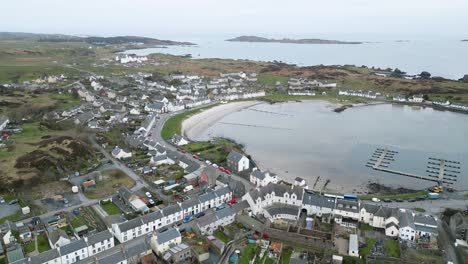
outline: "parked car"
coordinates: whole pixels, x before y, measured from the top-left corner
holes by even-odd
[[[232,173],[230,170],[226,169],[225,168],[224,172],[229,175],[233,174]]]
[[[152,194],[149,192],[147,192],[145,193],[146,197],[151,198],[152,198]]]
[[[157,232],[161,233],[164,232],[168,230],[168,227],[164,227],[162,228]]]
[[[149,205],[154,206],[155,204],[154,200],[153,199],[149,199],[148,201]]]
[[[12,200],[7,204],[11,205],[15,204],[19,202],[18,199],[14,199]]]
[[[187,151],[183,149],[181,149],[182,154],[183,153],[187,153]]]
[[[218,165],[217,164],[213,164],[211,165],[215,168],[218,168]]]
[[[183,221],[183,223],[188,223],[192,221],[193,220],[193,216],[186,216]]]
[[[197,218],[199,218],[205,215],[205,212],[201,212],[197,214],[194,216]]]
[[[193,158],[198,160],[200,158],[196,155],[191,156],[193,157]]]
[[[207,160],[205,162],[206,164],[211,165],[212,164],[211,161]]]
[[[390,199],[383,199],[382,201],[386,203],[392,202],[392,200]]]
[[[394,201],[399,202],[404,202],[404,200],[402,199],[397,199]]]
[[[2,197],[0,197],[0,204],[1,204],[5,203],[5,199]]]

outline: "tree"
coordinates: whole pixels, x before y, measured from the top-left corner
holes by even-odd
[[[462,82],[467,83],[468,83],[468,74],[465,74],[463,78],[462,77]]]
[[[432,76],[431,75],[429,72],[425,71],[422,71],[424,72],[421,72],[420,77],[423,79],[428,79]]]
[[[403,71],[402,71],[397,68],[392,72],[391,76],[394,77],[400,78],[401,77],[405,74],[407,73]]]
[[[426,94],[424,94],[423,97],[424,100],[427,101],[429,100],[429,96]]]

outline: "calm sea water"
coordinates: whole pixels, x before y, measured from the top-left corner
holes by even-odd
[[[458,79],[468,72],[468,42],[463,42],[458,39],[441,39],[433,38],[407,39],[403,43],[396,38],[390,38],[368,37],[364,36],[358,37],[328,36],[323,38],[343,40],[366,41],[370,42],[359,45],[328,45],[306,44],[258,43],[228,42],[223,40],[233,37],[231,36],[224,37],[182,38],[178,40],[188,41],[199,45],[195,46],[174,46],[166,48],[155,48],[136,50],[129,50],[125,52],[141,55],[147,55],[153,53],[166,53],[176,55],[190,54],[195,58],[213,58],[244,59],[264,61],[271,61],[275,60],[305,66],[324,64],[325,65],[341,65],[348,64],[372,66],[384,68],[399,68],[411,74],[417,74],[424,70],[430,72],[434,76],[441,76],[453,79]],[[299,38],[311,36],[295,36]]]
[[[418,189],[435,185],[434,183],[397,175],[378,172],[365,166],[375,149],[386,147],[400,152],[394,167],[400,170],[426,175],[425,170],[428,157],[444,158],[462,162],[462,175],[458,180],[457,189],[468,189],[468,177],[466,168],[468,160],[468,115],[425,108],[386,104],[351,108],[339,114],[331,111],[332,106],[325,102],[314,101],[298,103],[262,104],[228,115],[195,138],[201,140],[219,136],[233,139],[245,145],[247,152],[252,155],[262,169],[273,171],[283,178],[292,180],[297,176],[305,178],[311,186],[317,177],[331,180],[329,187],[338,191],[343,186],[359,189],[361,185],[369,181],[376,182],[387,185]]]

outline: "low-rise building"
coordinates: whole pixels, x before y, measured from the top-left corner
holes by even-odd
[[[175,246],[180,245],[182,242],[182,238],[180,233],[177,229],[173,228],[171,228],[164,232],[160,233],[154,233],[151,239],[151,246],[153,250],[157,255],[162,256],[171,248]]]
[[[244,171],[249,169],[250,165],[250,160],[244,155],[236,151],[232,150],[227,157],[227,168],[232,171],[235,172],[239,172]]]

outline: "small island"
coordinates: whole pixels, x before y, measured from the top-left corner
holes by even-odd
[[[468,42],[468,39],[462,39],[464,40],[460,40],[463,42]]]
[[[252,42],[275,43],[282,43],[305,44],[361,44],[364,42],[346,41],[331,40],[317,39],[291,39],[287,38],[279,39],[274,39],[255,36],[240,36],[235,38],[226,40],[226,41],[237,42]]]

